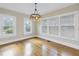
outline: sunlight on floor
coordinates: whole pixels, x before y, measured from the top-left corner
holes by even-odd
[[[33,48],[32,50],[32,43],[28,42],[30,43],[26,43],[25,46],[25,48],[24,52],[25,50],[24,55],[27,56],[31,56]]]

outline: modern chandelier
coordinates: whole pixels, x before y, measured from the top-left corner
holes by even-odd
[[[41,18],[41,16],[38,12],[37,7],[37,3],[35,3],[35,9],[33,13],[33,14],[30,15],[30,19],[37,21]]]

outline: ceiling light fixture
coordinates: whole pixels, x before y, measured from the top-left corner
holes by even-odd
[[[37,21],[41,18],[41,16],[38,12],[37,7],[37,3],[35,3],[35,8],[34,13],[30,15],[30,19]]]

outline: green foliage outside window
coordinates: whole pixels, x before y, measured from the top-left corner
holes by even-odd
[[[11,34],[9,33],[13,33],[13,29],[12,26],[4,26],[3,28],[5,32],[6,33]]]
[[[13,32],[13,21],[9,18],[5,18],[4,23],[3,29],[6,34],[12,34]]]

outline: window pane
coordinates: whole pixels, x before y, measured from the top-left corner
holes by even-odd
[[[4,18],[3,25],[3,32],[7,34],[12,34],[13,32],[13,19],[9,17],[5,17],[7,18]]]
[[[31,22],[29,20],[25,19],[24,20],[24,31],[25,29],[24,33],[29,32],[31,32]]]
[[[41,26],[41,29],[42,33],[48,33],[47,28],[47,26]]]
[[[28,32],[30,32],[30,23],[25,23],[25,30]]]

